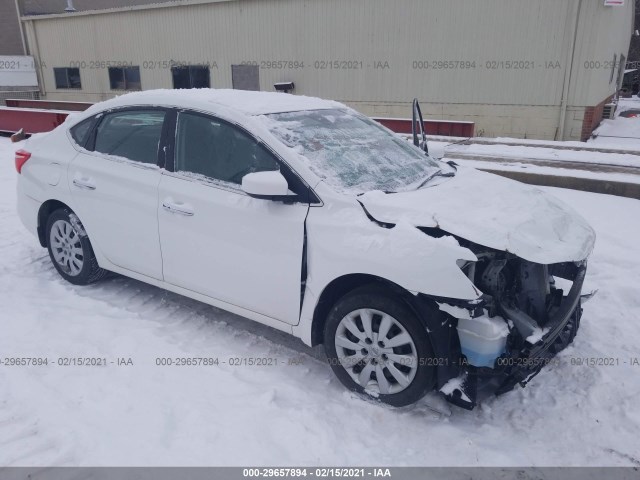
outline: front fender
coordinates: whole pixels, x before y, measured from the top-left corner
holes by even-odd
[[[465,300],[476,300],[481,294],[458,266],[457,260],[476,261],[476,256],[468,249],[460,246],[454,237],[448,236],[437,238],[431,237],[406,222],[400,222],[391,228],[387,228],[369,219],[359,206],[346,206],[340,209],[323,207],[311,208],[307,220],[307,275],[304,300],[298,334],[304,341],[310,344],[313,313],[324,289],[335,279],[352,274],[363,274],[382,278],[393,283],[414,294],[422,293],[433,296]]]

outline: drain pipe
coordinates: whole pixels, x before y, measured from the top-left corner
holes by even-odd
[[[67,0],[67,7],[65,8],[65,12],[75,12],[76,10],[73,4],[73,0]]]
[[[579,25],[579,17],[581,12],[582,0],[576,0],[575,3],[574,14],[572,18],[574,22],[573,28],[568,31],[573,30],[573,34],[567,53],[565,74],[562,97],[558,134],[557,140],[563,141],[564,139],[566,114],[568,105],[568,99],[569,89],[571,81],[577,36]]]
[[[23,50],[23,56],[28,54],[27,44],[25,38],[25,34],[23,25],[22,20],[22,10],[18,0],[15,0],[15,6],[18,19],[19,28],[21,41]]]

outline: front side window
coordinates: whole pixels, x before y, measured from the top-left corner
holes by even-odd
[[[174,89],[206,88],[210,88],[210,75],[209,68],[204,66],[177,66],[171,68]]]
[[[111,90],[141,90],[141,83],[140,70],[138,66],[134,66],[130,67],[110,67],[108,70],[109,74],[110,86]]]
[[[80,73],[78,68],[54,68],[55,85],[57,89],[80,89],[81,87]]]
[[[97,128],[95,140],[95,151],[147,164],[157,164],[158,150],[165,113],[164,111],[152,110],[129,110],[122,112],[116,112],[105,115]]]
[[[350,194],[359,194],[373,190],[392,192],[415,189],[427,178],[439,171],[437,163],[422,151],[403,139],[387,130],[372,120],[351,110],[328,109],[272,114],[261,117],[272,133],[285,145],[298,151],[308,163],[310,169],[338,192]]]
[[[238,128],[220,120],[200,115],[187,113],[180,113],[178,119],[176,145],[176,153],[175,168],[177,172],[201,175],[217,181],[239,185],[246,174],[255,172],[279,170],[278,163],[270,152],[252,137]]]

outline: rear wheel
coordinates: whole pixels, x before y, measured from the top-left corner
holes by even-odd
[[[360,393],[368,393],[384,402],[398,407],[415,403],[435,386],[435,372],[433,359],[433,351],[429,341],[426,329],[405,303],[389,292],[378,287],[365,287],[353,291],[338,301],[330,312],[325,325],[324,344],[328,359],[335,374],[347,388]]]
[[[51,213],[47,221],[46,230],[48,251],[53,264],[60,275],[72,284],[81,285],[92,283],[104,277],[107,271],[99,267],[89,239],[77,216],[68,209],[58,209]]]

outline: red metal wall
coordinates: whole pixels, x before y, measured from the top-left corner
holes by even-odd
[[[475,122],[461,122],[442,120],[424,120],[425,132],[429,135],[437,135],[459,137],[464,137],[466,138],[475,136]],[[412,134],[412,119],[377,118],[372,118],[396,133],[407,134]]]
[[[72,112],[36,110],[30,109],[19,109],[7,107],[0,107],[0,131],[10,133],[18,132],[22,128],[24,128],[25,133],[29,134],[47,132],[52,130],[59,125],[63,123],[67,116]]]
[[[26,108],[62,110],[73,111],[83,111],[90,107],[93,103],[81,102],[73,102],[57,101],[41,100],[19,99],[5,99],[6,107]]]

